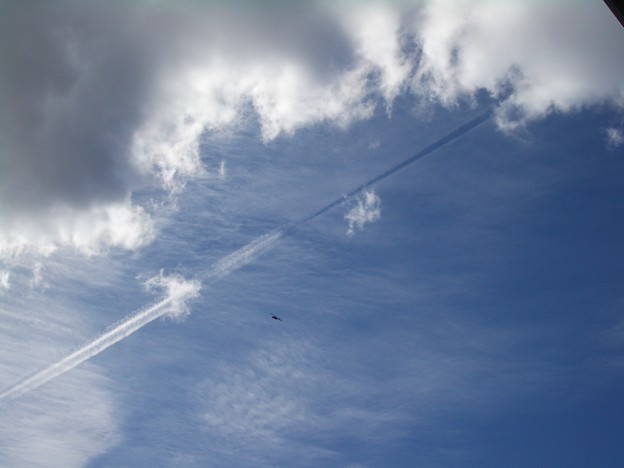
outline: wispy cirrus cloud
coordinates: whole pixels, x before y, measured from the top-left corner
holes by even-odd
[[[491,331],[478,331],[465,323],[445,328],[443,321],[434,320],[422,324],[424,330],[399,331],[400,324],[388,325],[381,334],[346,337],[337,333],[323,339],[319,337],[304,339],[297,323],[286,321],[281,326],[295,328],[288,331],[288,337],[273,337],[270,342],[259,343],[258,349],[241,358],[224,359],[193,390],[197,410],[202,415],[201,430],[209,435],[206,449],[226,464],[245,464],[250,458],[261,464],[292,463],[341,465],[356,462],[359,456],[339,449],[345,445],[360,447],[359,459],[381,463],[377,450],[391,440],[426,434],[430,442],[442,438],[446,428],[435,423],[454,414],[490,411],[510,400],[520,400],[548,381],[549,366],[520,361],[508,362],[496,358],[506,345],[500,340],[492,339]],[[505,337],[513,343],[519,337],[505,332]],[[474,346],[475,337],[479,337],[481,346]]]
[[[107,383],[101,372],[93,366],[88,366],[60,382],[39,392],[38,394],[10,404],[0,403],[4,417],[0,423],[0,463],[6,466],[45,466],[51,463],[71,467],[83,466],[96,456],[106,451],[119,442],[121,435],[116,413],[115,402]]]

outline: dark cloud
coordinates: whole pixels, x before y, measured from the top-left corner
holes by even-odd
[[[0,25],[2,71],[0,77],[2,120],[2,160],[7,170],[2,170],[2,197],[30,209],[58,202],[74,207],[87,206],[97,200],[113,200],[126,195],[127,179],[133,176],[128,151],[133,131],[141,121],[152,64],[145,60],[142,43],[131,36],[131,16],[119,10],[71,7],[49,4],[26,7],[13,4],[4,8]]]

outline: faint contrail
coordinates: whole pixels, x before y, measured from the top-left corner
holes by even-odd
[[[417,153],[379,175],[358,186],[345,195],[336,199],[309,216],[259,237],[243,247],[215,262],[200,278],[206,280],[221,278],[240,268],[253,260],[260,254],[273,248],[283,236],[291,233],[366,189],[397,173],[464,135],[489,119],[493,113],[491,109],[487,112],[459,127]],[[166,298],[159,302],[132,314],[93,340],[64,358],[12,386],[0,393],[0,400],[13,399],[33,390],[56,377],[70,370],[138,330],[166,313],[168,309],[179,297],[169,294]]]
[[[466,134],[491,118],[493,114],[493,108],[487,111],[450,132],[438,140],[424,148],[412,156],[404,160],[391,168],[361,184],[343,196],[329,203],[314,213],[293,224],[288,228],[284,230],[286,233],[296,229],[306,224],[315,219],[363,191],[396,174],[406,168],[430,155],[444,146],[451,143],[460,137]]]

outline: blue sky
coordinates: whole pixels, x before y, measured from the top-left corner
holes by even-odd
[[[623,247],[624,221],[624,31],[602,2],[429,2],[264,4],[185,3],[178,7],[146,1],[107,7],[67,2],[3,5],[0,20],[0,300],[0,464],[11,466],[620,466],[624,460],[621,390],[624,379]],[[493,117],[404,169],[348,198],[353,189],[385,172],[490,109]],[[337,206],[294,229],[287,228],[339,199]]]

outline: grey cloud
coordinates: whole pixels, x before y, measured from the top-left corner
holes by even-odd
[[[40,212],[57,203],[80,211],[94,204],[122,200],[137,186],[139,176],[130,154],[133,135],[145,120],[152,101],[158,98],[156,88],[160,78],[191,62],[204,60],[216,50],[233,62],[288,60],[304,64],[317,79],[326,80],[353,60],[350,42],[329,15],[318,8],[302,5],[284,7],[249,4],[232,8],[216,4],[199,4],[192,6],[100,5],[71,2],[24,4],[18,2],[3,5],[0,22],[0,90],[0,138],[1,144],[0,199],[4,215],[22,210]]]
[[[323,8],[319,8],[318,3],[297,3],[281,5],[269,3],[242,2],[225,5],[217,2],[208,2],[192,5],[184,3],[143,9],[141,23],[146,31],[158,45],[151,45],[170,60],[194,58],[200,60],[216,50],[235,62],[266,61],[272,58],[287,59],[303,63],[312,70],[320,75],[328,73],[335,67],[346,67],[354,62],[353,45],[335,15]]]
[[[112,9],[97,9],[65,5],[39,4],[28,7],[12,4],[4,9],[0,26],[2,71],[0,86],[3,90],[0,100],[1,107],[3,168],[1,175],[2,200],[10,200],[13,209],[23,207],[28,209],[41,208],[57,203],[80,208],[101,200],[118,200],[126,195],[133,174],[128,149],[132,134],[142,117],[151,65],[145,58],[144,45],[131,36],[131,15]],[[114,25],[109,31],[103,24]]]

